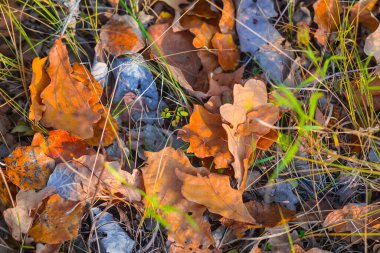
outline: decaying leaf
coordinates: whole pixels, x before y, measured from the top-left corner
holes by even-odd
[[[33,222],[34,218],[29,216],[31,210],[36,210],[42,203],[43,199],[49,197],[53,192],[53,188],[45,188],[37,193],[33,190],[23,191],[18,192],[16,199],[16,205],[14,208],[10,208],[4,211],[3,215],[6,222],[11,232],[13,238],[17,240],[21,240],[23,235],[27,233]]]
[[[228,147],[234,158],[232,165],[234,169],[235,177],[238,181],[239,187],[244,187],[246,176],[248,159],[249,159],[253,151],[257,146],[259,139],[263,136],[270,133],[271,129],[270,126],[274,124],[279,118],[279,109],[274,105],[268,102],[268,96],[265,83],[259,80],[252,79],[246,82],[245,87],[237,83],[234,87],[234,100],[233,104],[225,104],[220,107],[220,111],[222,118],[229,124],[224,124],[222,125],[226,132],[228,137]],[[264,148],[268,148],[266,144]]]
[[[346,205],[341,209],[333,211],[329,213],[323,223],[323,226],[329,229],[339,233],[347,232],[354,233],[364,233],[365,231],[369,232],[380,228],[380,220],[379,205],[355,204],[350,203]]]
[[[84,209],[84,205],[79,202],[76,202],[63,199],[57,194],[53,194],[48,200],[43,211],[33,225],[29,231],[29,235],[33,237],[36,242],[41,242],[51,244],[59,244],[77,237],[80,225],[81,219]]]
[[[49,177],[53,170],[55,165],[55,161],[51,158],[46,155],[41,147],[21,146],[15,149],[9,156],[4,159],[7,169],[6,173],[10,181],[24,190],[33,189],[41,189],[46,186]]]
[[[44,68],[47,60],[47,57],[41,59],[38,57],[33,60],[32,67],[33,72],[32,81],[30,85],[31,99],[31,104],[29,114],[29,119],[35,123],[40,121],[42,117],[43,112],[45,111],[45,107],[42,103],[42,100],[40,96],[42,92],[50,82],[50,79]]]
[[[361,106],[369,108],[373,108],[375,112],[380,110],[380,89],[379,91],[380,83],[380,78],[377,78],[368,84],[368,89],[366,86],[364,90],[365,91],[360,91],[359,87],[355,87],[355,93],[353,93],[355,101],[357,101]],[[360,82],[356,82],[359,84],[360,86]]]
[[[171,29],[169,24],[166,23],[162,24],[156,24],[149,27],[148,31],[154,42],[162,54],[169,66],[170,70],[181,86],[192,94],[200,98],[205,97],[205,93],[208,89],[208,85],[205,81],[207,81],[207,73],[201,72],[202,68],[202,63],[198,56],[196,49],[192,44],[193,38],[192,34],[188,31],[175,32]],[[156,58],[160,59],[160,54],[152,47],[152,53]]]
[[[92,125],[100,120],[100,114],[92,109],[89,102],[92,97],[91,89],[77,81],[71,76],[73,70],[70,64],[67,50],[60,39],[56,41],[49,54],[49,58],[50,64],[48,68],[48,73],[51,79],[51,83],[47,86],[41,94],[42,101],[46,108],[42,118],[42,123],[47,127],[51,127],[65,130],[84,139],[91,138],[94,134]]]
[[[131,16],[127,15],[120,15],[114,14],[108,22],[101,28],[100,33],[100,40],[104,48],[111,54],[115,56],[126,54],[136,53],[144,48],[145,44],[143,35],[136,21]]]
[[[237,10],[237,22],[236,27],[240,42],[240,48],[242,52],[249,52],[256,60],[262,68],[270,77],[276,81],[281,82],[289,75],[294,55],[289,49],[287,44],[283,45],[285,40],[277,30],[271,24],[268,19],[278,16],[272,0],[259,0],[255,1],[247,0],[241,0]]]
[[[379,21],[376,17],[372,12],[378,0],[360,0],[351,8],[350,13],[350,20],[355,23],[358,22],[360,23],[370,31],[373,32],[376,30],[379,25]]]
[[[251,201],[245,204],[249,212],[259,226],[264,227],[274,227],[287,222],[294,219],[296,212],[283,207],[277,204],[270,204],[262,203],[255,201]]]
[[[237,47],[234,41],[232,34],[228,34],[216,33],[215,34],[212,39],[212,43],[213,47],[217,50],[218,54],[218,61],[223,70],[233,70],[238,66],[240,58],[240,52]]]
[[[147,196],[156,196],[159,204],[163,206],[167,205],[175,208],[179,211],[174,211],[166,213],[159,212],[169,224],[170,228],[168,238],[171,241],[175,242],[175,245],[187,249],[207,249],[212,242],[210,224],[203,220],[203,213],[206,211],[206,207],[188,200],[182,195],[181,190],[183,183],[177,176],[175,172],[176,169],[186,175],[195,175],[198,173],[205,175],[210,173],[204,168],[196,168],[191,165],[188,159],[181,150],[175,150],[171,147],[167,147],[159,152],[146,152],[147,159],[146,164],[142,169],[145,188]],[[198,230],[193,227],[188,223],[184,221],[184,214],[189,214],[194,223],[198,225]],[[151,204],[145,199],[146,208]]]
[[[380,63],[380,26],[378,26],[378,28],[366,38],[365,42],[364,51],[367,55],[372,55],[375,59],[378,64]]]
[[[48,156],[56,160],[56,162],[64,161],[68,161],[74,158],[77,158],[81,156],[90,152],[87,148],[87,143],[78,137],[74,136],[67,132],[62,130],[52,130],[54,131],[49,131],[48,136],[45,140],[44,136],[40,133],[36,133],[33,138],[31,146],[41,147],[43,152]]]
[[[190,143],[190,145],[186,152],[193,153],[199,158],[214,157],[215,168],[226,168],[233,159],[228,149],[227,142],[227,136],[222,126],[221,116],[218,114],[214,114],[210,113],[200,105],[194,105],[194,111],[190,118],[190,123],[182,128],[182,132],[179,132],[178,137]]]
[[[319,0],[313,4],[315,14],[314,18],[314,22],[318,24],[318,28],[314,36],[320,45],[326,45],[327,40],[330,33],[336,31],[340,24],[340,10],[341,8],[339,0]]]
[[[223,216],[229,219],[252,224],[256,223],[255,219],[251,216],[242,200],[242,191],[236,190],[231,187],[229,177],[225,175],[213,174],[206,176],[186,174],[179,171],[176,171],[178,177],[183,181],[183,185],[181,191],[185,198],[196,203],[206,206],[209,211]]]

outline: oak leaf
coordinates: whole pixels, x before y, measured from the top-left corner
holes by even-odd
[[[229,176],[216,174],[210,174],[207,176],[186,174],[177,169],[176,173],[179,178],[183,181],[183,185],[181,191],[184,197],[189,200],[207,207],[210,212],[215,213],[232,220],[254,224],[256,223],[255,219],[251,216],[243,202],[242,197],[242,191],[236,190],[231,187],[230,184]]]
[[[142,168],[143,178],[147,196],[156,196],[159,204],[163,206],[170,206],[175,208],[180,211],[165,212],[158,211],[170,225],[168,239],[174,242],[176,246],[184,248],[185,250],[194,249],[206,249],[212,242],[211,232],[209,223],[203,220],[203,213],[207,210],[204,206],[188,200],[181,193],[181,188],[184,184],[177,176],[176,169],[186,175],[195,175],[198,173],[205,175],[210,173],[204,168],[196,168],[191,165],[188,159],[180,149],[175,150],[169,146],[159,152],[145,152],[147,158],[146,165]],[[194,222],[200,228],[196,229],[186,222],[184,222],[184,213],[189,214]],[[151,204],[145,199],[144,201],[147,207]]]
[[[218,61],[223,70],[233,70],[238,66],[240,59],[240,52],[237,47],[234,41],[232,34],[228,34],[216,33],[215,34],[212,39],[212,42],[213,48],[217,50],[218,54]]]
[[[41,189],[45,187],[49,177],[53,170],[55,165],[55,161],[51,158],[46,155],[41,147],[22,146],[16,148],[9,156],[4,159],[7,169],[6,173],[10,181],[24,190],[33,189]]]
[[[201,48],[203,47],[212,48],[211,41],[214,35],[218,30],[219,29],[215,26],[211,24],[205,23],[207,22],[202,22],[201,24],[197,26],[190,29],[189,30],[196,36],[193,40],[193,44],[195,48]]]
[[[29,118],[35,124],[41,120],[43,112],[45,111],[45,106],[43,105],[41,97],[40,98],[41,93],[47,86],[50,82],[50,79],[44,68],[47,60],[47,57],[41,59],[38,57],[33,60],[32,64],[32,68],[33,72],[32,81],[29,88],[31,93],[31,104],[29,114]]]
[[[71,201],[62,198],[57,194],[50,196],[46,204],[43,212],[42,212],[29,231],[29,235],[33,237],[36,242],[41,242],[51,244],[59,244],[69,240],[75,239],[77,237],[82,215],[84,211],[84,205],[79,202]]]
[[[248,210],[251,215],[256,221],[257,225],[263,227],[274,227],[287,222],[295,219],[296,212],[288,209],[277,204],[270,204],[262,203],[255,201],[250,201],[245,204]]]
[[[233,159],[228,149],[227,142],[227,136],[222,126],[222,122],[220,114],[214,114],[210,113],[200,105],[194,105],[194,111],[190,118],[190,123],[182,128],[182,132],[181,130],[177,136],[190,144],[186,152],[193,153],[199,158],[214,157],[215,168],[226,168]]]
[[[235,11],[234,4],[232,0],[223,0],[223,6],[222,15],[219,22],[219,26],[222,33],[226,34],[233,33],[233,30],[235,25],[235,21],[234,17]]]
[[[114,56],[118,56],[126,54],[136,53],[145,47],[144,37],[137,23],[134,18],[128,15],[122,15],[114,14],[108,22],[101,28],[100,33],[100,40],[103,46],[108,52]]]
[[[42,118],[42,123],[47,127],[51,127],[65,130],[81,138],[86,139],[93,137],[94,133],[92,125],[100,120],[100,114],[92,109],[89,102],[92,97],[92,93],[91,89],[74,79],[71,75],[73,70],[70,64],[67,50],[60,39],[58,39],[50,50],[49,57],[50,64],[47,71],[51,79],[50,83],[41,94],[42,101],[46,108]]]
[[[314,21],[319,26],[314,36],[320,45],[324,45],[326,44],[329,33],[333,32],[337,30],[340,24],[340,10],[341,8],[339,0],[319,0],[313,4],[314,12],[315,12]]]
[[[41,205],[43,200],[53,194],[53,189],[48,187],[38,192],[33,191],[35,190],[21,191],[16,195],[16,206],[8,209],[4,211],[3,215],[12,235],[15,240],[22,240],[23,234],[27,233],[33,222],[34,218],[30,216],[31,210],[36,210]]]

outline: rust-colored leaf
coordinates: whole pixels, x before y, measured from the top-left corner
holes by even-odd
[[[32,142],[32,146],[37,146],[41,147],[43,152],[48,156],[56,160],[56,162],[64,161],[68,161],[81,156],[90,152],[87,148],[87,143],[78,137],[74,136],[67,132],[62,130],[53,130],[48,133],[49,136],[45,139],[42,134],[36,133],[34,137]]]
[[[216,33],[212,39],[212,43],[213,47],[217,50],[218,54],[218,61],[223,70],[233,70],[238,66],[240,58],[240,52],[237,47],[234,41],[232,34],[228,34]]]
[[[196,49],[192,44],[193,38],[192,34],[188,31],[174,32],[166,22],[162,24],[156,24],[149,27],[148,31],[153,40],[168,64],[174,78],[176,78],[181,86],[192,94],[200,98],[205,97],[205,93],[208,89],[207,76],[207,72],[201,72],[202,68],[202,63],[197,54]],[[153,56],[159,59],[160,55],[156,50],[154,46],[151,46]]]
[[[222,33],[226,34],[230,34],[233,32],[235,24],[235,20],[234,18],[235,14],[235,10],[233,1],[231,0],[223,0],[223,7],[222,14],[221,18],[219,22],[219,26]]]
[[[81,138],[86,139],[93,137],[94,133],[92,125],[100,120],[100,114],[92,109],[89,102],[92,97],[91,89],[74,79],[71,75],[73,71],[69,61],[67,49],[66,48],[60,39],[58,39],[50,51],[49,56],[50,64],[48,68],[48,73],[51,79],[51,83],[44,90],[41,95],[42,101],[46,108],[42,118],[42,123],[47,127],[52,127],[56,129],[63,129]]]
[[[148,196],[156,196],[160,205],[167,205],[175,208],[181,211],[175,211],[164,213],[159,210],[159,214],[163,216],[170,226],[169,231],[169,240],[175,242],[176,245],[187,250],[191,249],[206,249],[212,242],[211,232],[209,223],[203,220],[203,214],[207,208],[194,202],[187,200],[181,193],[181,188],[183,183],[177,176],[175,169],[187,175],[195,175],[199,173],[207,176],[208,172],[205,168],[196,168],[191,165],[188,159],[180,149],[175,150],[169,146],[159,152],[145,152],[147,159],[146,164],[142,169],[145,188]],[[194,229],[190,224],[185,221],[184,216],[185,213],[189,214],[199,229]],[[149,202],[145,199],[146,207],[149,207]]]
[[[212,39],[214,35],[218,30],[218,28],[213,25],[204,22],[200,25],[190,29],[190,31],[196,36],[193,40],[193,44],[195,48],[200,48],[205,47],[210,48],[212,47],[211,42]]]
[[[256,223],[255,219],[251,216],[243,202],[242,197],[242,191],[236,190],[231,187],[230,184],[229,176],[216,174],[211,174],[206,176],[186,174],[178,170],[176,172],[178,177],[183,181],[183,185],[181,191],[184,197],[189,200],[204,206],[211,212],[221,215],[226,218],[241,222],[254,224]]]
[[[340,16],[339,18],[341,8],[340,4],[338,0],[318,0],[313,6],[315,14],[314,18],[314,22],[318,24],[318,28],[314,36],[320,45],[324,45],[326,44],[329,33],[336,31],[340,24]]]
[[[137,23],[131,16],[127,15],[122,15],[114,14],[108,22],[101,28],[100,33],[100,40],[104,48],[111,54],[115,56],[126,54],[136,53],[144,48],[145,44],[143,35]]]
[[[53,194],[48,200],[45,207],[44,211],[40,215],[38,220],[37,220],[29,231],[29,235],[33,237],[36,242],[41,242],[51,244],[59,244],[69,240],[75,239],[77,237],[82,215],[84,210],[84,205],[79,202],[70,201],[62,198],[57,194]]]
[[[350,13],[350,20],[355,23],[358,22],[360,23],[370,31],[373,32],[376,30],[379,25],[379,21],[376,17],[372,12],[378,0],[360,0],[359,2],[355,3],[355,5],[351,8]]]
[[[24,190],[33,189],[41,189],[45,187],[49,177],[53,170],[55,165],[54,159],[46,156],[41,147],[22,146],[16,148],[9,156],[4,159],[7,169],[6,173],[10,181]]]
[[[190,142],[190,145],[186,152],[194,153],[198,158],[214,157],[215,168],[226,168],[233,159],[228,149],[227,142],[227,136],[222,126],[221,116],[218,114],[214,114],[210,113],[200,105],[195,105],[194,110],[190,118],[190,123],[182,128],[181,132],[177,136],[185,141]]]
[[[33,60],[32,67],[33,73],[32,80],[31,84],[29,88],[31,93],[31,104],[29,114],[29,119],[36,124],[41,120],[43,112],[45,111],[45,107],[42,103],[42,100],[40,96],[42,92],[50,82],[50,79],[44,68],[48,57],[42,58],[37,57]]]

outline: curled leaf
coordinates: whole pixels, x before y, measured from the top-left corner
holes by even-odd
[[[326,44],[329,33],[336,31],[340,24],[340,10],[341,6],[338,0],[319,0],[313,4],[315,14],[314,18],[314,22],[318,24],[318,28],[314,36],[320,45],[324,45]]]
[[[215,49],[217,49],[218,55],[218,61],[223,70],[233,70],[238,66],[240,58],[240,52],[237,47],[234,41],[232,34],[228,34],[216,33],[212,39],[212,44]]]
[[[29,119],[35,123],[35,124],[41,120],[43,112],[45,111],[45,107],[42,102],[42,100],[40,96],[42,92],[50,82],[50,79],[44,68],[47,60],[47,57],[41,59],[38,57],[33,60],[32,64],[32,68],[33,72],[32,81],[29,88],[31,93],[31,104],[29,114]]]

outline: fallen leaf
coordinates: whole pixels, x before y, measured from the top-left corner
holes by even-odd
[[[350,19],[352,23],[354,23],[359,22],[371,32],[375,31],[379,25],[379,21],[376,17],[372,12],[378,0],[360,0],[359,2],[355,3],[355,5],[351,8],[350,13]]]
[[[234,41],[232,34],[228,34],[216,33],[215,34],[212,39],[212,43],[213,47],[217,50],[218,54],[218,61],[223,70],[233,70],[238,66],[240,59],[240,52],[237,47]]]
[[[79,202],[70,201],[62,198],[57,194],[50,196],[43,211],[33,225],[29,231],[29,235],[33,237],[36,242],[41,242],[51,244],[59,244],[69,240],[74,240],[77,236],[85,206]]]
[[[180,85],[190,93],[199,98],[203,98],[208,89],[208,83],[203,82],[207,79],[207,73],[201,73],[202,67],[202,63],[197,54],[196,49],[192,44],[193,38],[192,34],[188,31],[175,32],[171,29],[169,24],[166,23],[162,24],[156,24],[149,27],[148,32],[156,45],[161,52],[164,59],[168,64],[174,78],[178,81]],[[152,45],[152,55],[159,60],[162,59],[160,55]]]
[[[61,161],[68,161],[74,158],[77,158],[81,156],[90,152],[87,148],[87,143],[78,137],[74,136],[67,132],[62,130],[54,130],[48,132],[48,137],[45,139],[41,133],[36,133],[33,138],[31,146],[37,146],[41,147],[43,152],[49,157],[54,159],[57,163]]]
[[[53,170],[55,165],[55,161],[44,153],[42,148],[38,147],[24,146],[20,146],[15,149],[9,156],[4,159],[7,169],[6,174],[11,182],[18,186],[23,190],[34,189],[41,189],[45,187],[49,177]]]
[[[211,73],[209,89],[207,93],[207,95],[212,96],[221,96],[223,92],[232,90],[235,84],[236,84],[242,83],[243,76],[245,69],[246,65],[244,65],[239,68],[233,72],[227,72],[229,73],[224,72],[218,73],[213,72]]]
[[[145,47],[144,37],[137,22],[134,19],[134,18],[128,15],[122,15],[114,14],[111,18],[100,30],[100,40],[103,46],[108,52],[114,56],[118,56],[126,54],[136,53]]]
[[[368,56],[372,55],[375,59],[377,63],[380,63],[380,26],[378,26],[378,28],[366,38],[365,42],[364,51]]]
[[[259,0],[255,1],[247,0],[241,0],[237,9],[237,20],[236,27],[240,43],[240,50],[243,52],[249,52],[252,56],[259,64],[265,73],[266,73],[273,79],[278,82],[282,82],[289,75],[294,57],[294,55],[287,44],[283,45],[285,40],[277,30],[272,25],[269,21],[269,19],[277,16],[277,13],[274,7],[273,1],[267,0]]]
[[[380,89],[379,91],[380,83],[380,78],[377,78],[368,84],[368,88],[364,86],[364,90],[362,93],[360,90],[360,82],[356,83],[359,85],[354,89],[356,93],[353,93],[353,95],[358,104],[369,109],[372,108],[375,112],[380,110]]]
[[[331,32],[337,31],[340,24],[340,10],[341,8],[339,0],[319,0],[313,4],[314,11],[315,13],[314,18],[314,22],[318,24],[318,28],[314,36],[320,45],[326,45],[327,40],[328,36]]]
[[[259,226],[264,227],[274,227],[283,224],[287,223],[287,222],[295,219],[296,212],[283,207],[277,204],[270,204],[262,203],[255,201],[251,201],[245,204],[249,212]]]
[[[203,47],[212,48],[211,41],[214,35],[218,30],[218,28],[213,25],[209,24],[203,21],[201,25],[188,29],[196,36],[193,40],[193,44],[195,48],[201,48]]]
[[[235,12],[234,4],[232,0],[223,0],[223,6],[222,15],[219,22],[219,26],[222,33],[226,34],[230,34],[233,33],[235,22],[234,16]]]
[[[194,105],[194,111],[190,118],[190,123],[182,128],[178,135],[178,137],[191,144],[190,145],[186,152],[193,153],[199,158],[214,157],[215,168],[227,168],[229,164],[233,160],[227,145],[227,136],[222,126],[221,116],[218,114],[214,114],[210,113],[200,105]]]
[[[204,168],[196,168],[191,165],[188,159],[180,149],[175,150],[169,146],[159,152],[146,152],[145,155],[147,157],[146,164],[142,169],[145,188],[147,196],[156,196],[160,206],[170,206],[175,208],[179,211],[164,212],[158,210],[160,215],[163,215],[164,220],[170,224],[169,230],[168,239],[173,242],[180,248],[181,247],[187,250],[192,249],[205,249],[212,244],[211,232],[209,223],[203,220],[203,214],[207,209],[203,206],[188,200],[181,194],[181,189],[183,182],[177,177],[176,170],[187,175],[195,175],[199,173],[206,175],[210,172]],[[193,223],[197,224],[198,228],[197,230],[187,222],[184,222],[184,213],[188,214],[192,219]],[[144,202],[147,208],[150,206],[149,201],[145,198]]]
[[[189,200],[204,206],[211,212],[236,221],[253,224],[256,223],[255,219],[251,216],[243,202],[242,197],[242,191],[236,190],[231,187],[229,177],[225,175],[214,174],[210,174],[207,176],[186,174],[178,170],[176,172],[178,178],[182,180],[183,184],[181,191],[184,197]]]
[[[195,6],[191,8],[188,12],[189,15],[193,15],[199,17],[210,20],[211,19],[217,19],[220,17],[219,12],[213,5],[215,5],[214,1],[212,0],[199,0],[195,2]]]
[[[31,94],[31,104],[29,114],[29,119],[36,124],[41,120],[43,112],[45,111],[45,107],[42,103],[42,100],[40,96],[42,91],[45,89],[50,82],[50,79],[44,68],[47,60],[47,57],[41,59],[38,57],[33,60],[32,67],[33,72],[32,81],[29,87]]]
[[[53,188],[45,188],[37,193],[33,190],[23,191],[18,192],[16,196],[16,206],[8,209],[3,212],[4,219],[8,226],[12,235],[15,240],[22,240],[23,234],[27,233],[33,222],[34,218],[29,216],[30,212],[37,209],[41,205],[43,200],[48,197],[53,193]]]
[[[101,116],[98,112],[93,111],[89,103],[93,95],[91,89],[77,81],[70,74],[74,71],[70,65],[67,49],[59,38],[50,51],[49,56],[50,64],[47,71],[51,79],[50,83],[41,94],[42,101],[46,108],[42,118],[43,125],[47,127],[52,127],[56,129],[63,129],[81,138],[86,139],[93,137],[94,133],[93,128],[93,124],[99,121]]]
[[[323,227],[328,228],[328,230],[333,230],[338,233],[342,233],[346,232],[353,233],[361,233],[370,232],[376,230],[380,228],[380,220],[379,205],[368,205],[364,203],[360,204],[355,204],[351,203],[346,205],[341,209],[335,210],[329,213],[323,223]],[[357,236],[352,236],[350,241],[356,241]]]
[[[12,198],[11,200],[12,195],[16,193],[16,187],[12,187],[12,184],[9,184],[6,180],[4,183],[4,181],[1,177],[0,180],[0,212],[4,211],[4,210],[12,205]]]

